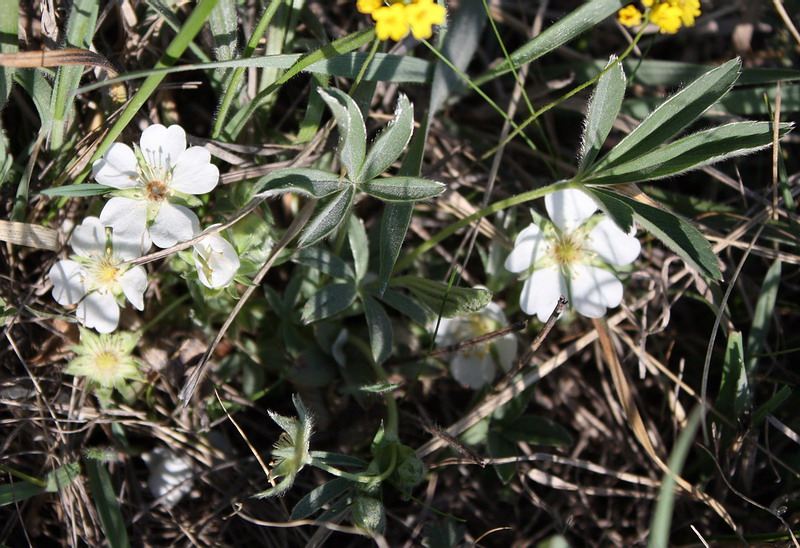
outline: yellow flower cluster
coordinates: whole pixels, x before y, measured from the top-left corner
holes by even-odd
[[[433,0],[388,0],[388,5],[385,0],[357,0],[357,8],[361,13],[370,14],[376,23],[376,35],[381,41],[390,39],[398,41],[407,35],[410,30],[414,37],[418,39],[426,39],[432,36],[432,26],[444,22],[446,10]]]
[[[682,27],[689,27],[695,25],[695,18],[701,14],[700,0],[642,0],[643,7],[650,9],[649,21],[659,27],[661,33],[674,34]],[[619,10],[618,17],[619,22],[628,27],[638,26],[642,21],[642,12],[635,6],[631,4]]]

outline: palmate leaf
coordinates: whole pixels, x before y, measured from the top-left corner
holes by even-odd
[[[585,184],[604,184],[627,183],[651,180],[670,176],[718,162],[732,157],[749,154],[770,145],[773,139],[772,122],[737,122],[695,133],[610,169],[598,172],[584,179]],[[787,134],[794,126],[790,123],[780,123],[779,128],[779,136]]]
[[[653,150],[676,135],[695,120],[730,90],[739,75],[740,59],[734,59],[706,73],[667,99],[660,105],[604,157],[599,162],[585,170],[590,174],[607,170],[639,157]]]
[[[583,172],[586,167],[590,165],[598,155],[613,126],[622,104],[626,87],[626,78],[620,62],[600,77],[588,105],[586,122],[582,138],[581,157],[579,167],[579,172]],[[613,63],[617,60],[613,56],[608,63]]]
[[[394,118],[380,134],[375,141],[367,154],[361,170],[353,178],[354,182],[369,181],[379,176],[390,167],[406,148],[413,133],[414,111],[413,106],[405,95],[401,94],[396,107]]]
[[[347,93],[334,88],[324,89],[320,88],[318,92],[331,110],[337,122],[339,138],[338,145],[338,155],[341,163],[347,171],[348,177],[354,180],[362,170],[366,153],[366,127],[360,110],[357,104]]]
[[[627,206],[633,213],[633,219],[638,225],[647,230],[683,259],[688,264],[704,275],[715,280],[721,280],[722,276],[719,266],[719,261],[708,241],[697,228],[687,221],[669,211],[641,203],[625,196],[602,189],[595,188],[590,190],[595,197],[603,196],[597,200],[607,204],[619,203],[612,207],[621,208],[620,204]]]
[[[446,189],[443,183],[415,177],[387,177],[366,182],[359,185],[360,190],[372,196],[385,201],[393,201],[406,202],[422,200],[436,197]]]
[[[275,171],[262,177],[255,183],[255,192],[265,195],[277,195],[285,193],[294,193],[315,198],[323,198],[346,188],[350,185],[336,174],[322,170],[307,168],[288,168]]]
[[[352,186],[339,193],[326,199],[322,206],[317,209],[316,215],[306,226],[299,239],[298,246],[303,247],[312,245],[331,234],[342,222],[349,212],[355,197],[355,190]]]

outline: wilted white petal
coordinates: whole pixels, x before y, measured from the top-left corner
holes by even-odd
[[[150,228],[150,234],[153,244],[161,248],[167,248],[173,246],[177,243],[189,240],[199,232],[199,220],[193,212],[184,206],[167,203],[163,203]]]
[[[140,139],[140,146],[146,162],[153,167],[159,167],[168,172],[174,166],[186,148],[186,137],[184,129],[177,125],[173,125],[168,128],[160,124],[154,124],[144,130]]]
[[[571,303],[579,313],[590,318],[599,318],[606,314],[606,309],[618,306],[622,300],[623,292],[623,286],[613,273],[596,267],[581,265],[574,267],[571,283]]]
[[[579,226],[596,212],[598,208],[593,199],[581,191],[576,189],[567,189],[565,190],[553,192],[545,196],[545,206],[550,218],[556,226],[563,231],[574,229]]]
[[[532,275],[525,280],[520,298],[520,306],[527,315],[536,315],[542,323],[547,321],[557,305],[559,297],[567,294],[566,282],[559,268],[554,266],[534,271]]]
[[[110,333],[114,331],[118,325],[120,313],[115,297],[109,293],[91,292],[78,305],[76,312],[77,318],[87,327],[94,328],[100,333]]]
[[[60,260],[53,265],[50,270],[48,275],[53,285],[52,294],[54,299],[61,305],[71,305],[77,303],[86,293],[82,280],[84,275],[82,266],[77,262],[70,260]]]
[[[93,163],[92,168],[93,176],[99,183],[119,189],[133,188],[138,186],[137,161],[134,153],[132,149],[126,145],[121,143],[113,143],[107,150],[101,159],[99,159]]]
[[[100,214],[100,221],[106,226],[112,227],[114,236],[127,241],[143,241],[146,233],[147,206],[145,202],[123,197],[112,197],[105,205]]]
[[[522,272],[529,268],[541,257],[546,253],[549,246],[548,242],[540,228],[535,224],[531,224],[518,235],[515,242],[514,248],[505,261],[505,268],[510,271],[515,273]]]
[[[194,245],[193,255],[199,278],[203,284],[210,288],[218,288],[225,287],[231,283],[240,265],[240,261],[238,255],[231,244],[217,234],[213,234]]]
[[[160,500],[163,496],[162,503],[168,508],[172,508],[193,488],[191,479],[193,475],[190,464],[176,455],[171,451],[162,447],[158,447],[151,452],[142,455],[150,472],[148,480],[148,485],[153,496]]]
[[[603,218],[592,230],[588,236],[591,250],[595,252],[607,263],[617,266],[623,266],[631,263],[638,257],[641,250],[640,241],[635,236],[626,234],[609,218]],[[635,234],[635,228],[631,231]]]
[[[106,250],[106,228],[97,217],[86,217],[81,224],[75,228],[69,241],[70,245],[77,255],[84,257],[90,257],[93,255],[104,255]]]
[[[143,295],[147,286],[147,277],[145,269],[140,266],[135,266],[131,268],[120,277],[120,285],[126,297],[136,309],[143,310],[144,306],[143,301]]]
[[[468,385],[471,389],[479,389],[494,379],[495,369],[491,353],[487,353],[483,355],[457,353],[450,362],[450,370],[453,377],[460,383]]]
[[[194,195],[205,194],[215,188],[219,180],[219,172],[217,167],[210,163],[211,156],[205,148],[195,146],[188,149],[179,156],[172,175],[171,187],[178,191]]]

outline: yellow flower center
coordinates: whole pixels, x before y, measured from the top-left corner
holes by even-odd
[[[107,350],[104,350],[95,357],[94,365],[100,375],[108,375],[115,371],[120,361],[119,356]]]
[[[145,188],[146,197],[149,201],[158,202],[166,201],[169,197],[171,193],[169,187],[161,180],[155,179],[157,180],[152,180],[146,183]]]
[[[558,236],[555,240],[552,249],[552,254],[557,264],[562,267],[567,267],[574,264],[579,261],[585,252],[583,244],[575,233],[565,233]]]

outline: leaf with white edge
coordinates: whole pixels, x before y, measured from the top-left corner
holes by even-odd
[[[323,198],[348,187],[350,183],[342,179],[339,175],[322,170],[307,168],[289,168],[275,171],[260,178],[254,186],[255,192],[263,195],[272,196],[288,193],[292,193],[315,198]]]
[[[329,198],[322,206],[318,208],[316,215],[306,226],[298,242],[299,247],[309,246],[314,244],[331,234],[342,222],[348,214],[354,200],[355,192],[353,186]]]
[[[356,483],[348,479],[340,478],[335,478],[317,487],[300,499],[291,512],[289,520],[299,520],[308,518],[330,503],[347,493]]]
[[[354,181],[369,181],[379,176],[390,167],[395,160],[400,156],[407,146],[413,133],[414,116],[414,110],[412,105],[405,94],[401,94],[396,107],[394,118],[380,134],[370,148],[360,172],[354,177]]]
[[[320,247],[313,247],[301,249],[293,259],[298,263],[326,274],[334,278],[353,280],[355,279],[351,268],[339,257],[327,250]]]
[[[387,201],[408,202],[429,199],[437,196],[445,190],[445,185],[439,182],[415,177],[387,177],[366,182],[359,185],[360,190],[376,198]]]
[[[364,226],[363,221],[354,215],[351,215],[348,222],[348,238],[350,245],[351,252],[353,256],[355,271],[355,278],[357,283],[361,282],[368,272],[369,252],[369,243]]]
[[[356,291],[353,283],[340,283],[328,285],[324,287],[309,299],[303,309],[302,316],[302,321],[307,324],[327,318],[336,314],[346,309],[355,301],[356,295]]]
[[[616,194],[597,192],[591,187],[585,187],[585,189],[595,200],[603,212],[614,221],[623,232],[628,233],[633,225],[633,211],[628,205],[615,198]]]
[[[583,183],[590,184],[608,184],[627,183],[652,180],[672,176],[734,157],[749,154],[771,145],[773,138],[773,127],[771,122],[755,122],[749,121],[728,124],[695,133],[612,168],[586,177]],[[786,135],[794,126],[790,123],[780,123],[779,128],[779,136]]]
[[[326,89],[318,88],[320,95],[331,110],[337,122],[339,135],[338,146],[338,155],[342,165],[346,170],[349,178],[356,181],[355,177],[361,172],[366,153],[366,127],[360,110],[357,104],[349,95],[342,91],[334,88]]]
[[[435,312],[445,318],[451,318],[465,316],[478,312],[487,306],[491,301],[493,293],[489,289],[468,288],[452,286],[439,282],[413,276],[403,276],[395,278],[391,281],[391,286],[403,287],[409,290],[423,303]]]
[[[699,230],[686,220],[668,211],[641,203],[625,196],[599,189],[594,189],[595,193],[604,193],[626,204],[633,210],[634,220],[639,226],[647,230],[683,259],[688,264],[702,274],[714,280],[722,280],[722,274],[719,268],[719,261],[708,241]]]
[[[703,114],[706,110],[728,92],[739,76],[740,60],[737,58],[709,71],[664,101],[605,156],[590,169],[588,173],[594,173],[614,167],[646,154],[673,137]]]
[[[383,363],[391,355],[393,342],[393,329],[391,321],[388,315],[382,306],[373,298],[368,295],[363,295],[361,299],[363,305],[368,328],[371,349],[373,357],[376,363]]]
[[[586,121],[582,138],[581,157],[579,165],[579,172],[583,172],[595,160],[611,130],[622,105],[626,87],[626,77],[621,63],[617,62],[617,58],[613,55],[609,61],[609,65],[616,62],[614,66],[600,77],[588,105]]]
[[[413,211],[413,202],[386,202],[381,220],[379,247],[380,251],[379,260],[379,269],[380,290],[382,294],[386,289],[404,241],[410,222]]]
[[[378,383],[359,387],[359,391],[377,394],[381,394],[391,392],[400,388],[403,384],[402,382],[398,382],[392,383],[387,382],[385,383]]]

